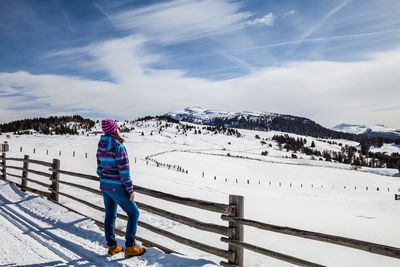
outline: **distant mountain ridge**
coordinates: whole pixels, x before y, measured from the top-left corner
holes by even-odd
[[[380,137],[394,139],[400,138],[400,130],[397,130],[381,125],[368,126],[364,125],[348,124],[342,123],[332,128],[333,130],[343,132],[363,135],[368,136],[376,137]]]
[[[215,126],[219,126],[230,127],[253,130],[270,130],[279,131],[322,138],[332,138],[341,139],[339,138],[351,139],[355,139],[355,134],[335,131],[324,127],[307,118],[289,115],[267,112],[249,112],[251,111],[235,112],[218,111],[196,107],[188,107],[179,111],[164,114],[177,120],[199,124],[205,124]]]

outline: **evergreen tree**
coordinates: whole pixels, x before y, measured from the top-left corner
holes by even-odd
[[[313,148],[315,148],[315,144],[314,141],[312,141],[311,146]]]
[[[361,166],[361,162],[359,158],[357,157],[355,157],[353,161],[353,165],[359,167],[357,166]]]

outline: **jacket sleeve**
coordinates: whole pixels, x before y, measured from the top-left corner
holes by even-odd
[[[98,155],[99,151],[98,150],[96,154],[97,162],[97,174],[100,176],[102,172],[103,166],[102,168],[101,163]]]
[[[128,193],[131,194],[133,193],[135,189],[134,189],[132,181],[130,177],[129,159],[128,158],[127,152],[125,148],[121,143],[119,146],[117,146],[115,154],[115,158],[119,171],[121,177],[121,181],[123,184]]]

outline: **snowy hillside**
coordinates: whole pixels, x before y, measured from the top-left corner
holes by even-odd
[[[390,138],[400,138],[400,130],[393,129],[382,125],[367,126],[365,125],[358,125],[348,124],[342,123],[332,128],[333,130],[348,133],[359,134],[363,134],[369,136],[385,137]]]
[[[396,169],[363,167],[356,169],[349,164],[340,163],[300,152],[284,149],[273,139],[273,135],[282,135],[286,133],[274,131],[255,131],[240,129],[233,131],[218,131],[208,126],[188,123],[174,123],[153,119],[134,122],[118,122],[131,131],[123,133],[131,164],[131,174],[135,184],[172,194],[223,203],[227,203],[229,194],[244,195],[245,218],[273,224],[358,239],[400,248],[398,220],[400,212],[399,202],[394,201],[394,194],[400,192],[400,178]],[[9,135],[0,135],[0,142],[7,141],[10,145],[9,157],[21,157],[28,153],[31,158],[50,161],[54,158],[61,159],[61,169],[95,175],[96,166],[96,151],[99,134],[93,133],[88,136]],[[399,260],[343,247],[267,232],[245,226],[245,241],[276,251],[328,266],[399,266]],[[140,220],[165,230],[226,250],[227,245],[220,242],[220,236],[194,229],[141,210]],[[200,266],[204,264],[219,263],[221,258],[187,247],[139,227],[138,235],[172,249],[189,258],[187,266]],[[223,225],[228,225],[216,214],[166,202],[138,193],[136,200],[150,205],[197,219]],[[322,151],[339,152],[345,146],[360,147],[358,142],[335,139],[325,139],[289,134],[289,137],[306,139],[305,147]],[[168,261],[176,259],[179,264],[187,259],[173,255],[169,258],[156,249],[151,249],[149,254],[133,263],[126,261],[115,261],[128,265],[153,264],[157,266],[180,266]],[[245,266],[291,266],[286,263],[245,250]],[[105,248],[100,229],[95,229],[96,234],[90,235],[89,254],[79,254],[83,263],[95,254],[104,255]],[[60,195],[61,203],[93,218],[102,221],[105,215]],[[103,206],[101,197],[60,184],[60,190],[74,194],[98,206]],[[76,182],[97,189],[99,183],[61,175],[61,180]],[[19,212],[27,212],[18,207],[26,202],[18,198],[7,204]],[[20,259],[11,258],[2,264],[17,262],[28,264],[30,259],[21,253]],[[181,167],[188,172],[178,172],[176,168],[157,167],[155,161]],[[56,231],[63,225],[49,220],[42,230],[51,225],[57,227],[46,232]],[[398,153],[400,148],[392,143],[383,148]],[[46,256],[44,261],[62,261],[62,256]],[[46,245],[34,243],[38,250],[46,250]],[[92,222],[85,220],[84,227],[95,228]],[[117,219],[117,228],[124,229],[124,222]],[[29,174],[31,178],[46,182],[46,179]],[[11,190],[2,188],[0,193],[3,198],[9,198],[3,192]],[[1,229],[9,229],[18,230],[11,225],[4,225]],[[9,169],[13,174],[20,175],[20,171]],[[71,216],[70,222],[83,218]],[[39,185],[29,185],[46,191]],[[18,183],[18,178],[8,177]],[[63,213],[59,209],[54,214]],[[47,169],[38,167],[42,172]],[[6,238],[15,238],[8,234]]]

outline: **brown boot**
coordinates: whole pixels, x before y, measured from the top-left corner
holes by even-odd
[[[125,257],[128,258],[136,256],[139,256],[145,253],[146,251],[146,249],[144,248],[138,248],[137,246],[133,245],[129,247],[126,247],[125,252]]]
[[[124,250],[123,249],[123,248],[115,244],[116,245],[109,246],[108,253],[108,255],[112,256]]]

